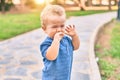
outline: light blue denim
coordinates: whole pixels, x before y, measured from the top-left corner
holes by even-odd
[[[67,36],[65,36],[61,39],[60,44],[60,46],[59,53],[56,59],[52,61],[51,61],[47,59],[46,58],[46,52],[48,48],[51,44],[53,40],[54,39],[52,39],[49,37],[48,36],[40,46],[40,50],[43,57],[44,67],[42,71],[42,80],[70,80],[72,66],[73,56],[73,47],[71,39]]]

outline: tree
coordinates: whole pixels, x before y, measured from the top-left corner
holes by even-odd
[[[112,9],[111,6],[112,8],[111,1],[112,0],[109,0],[109,5],[108,6],[109,10],[113,10]]]
[[[0,10],[2,13],[6,13],[4,12],[7,11],[12,7],[10,6],[13,6],[12,0],[0,0]]]
[[[0,5],[1,3],[1,9],[2,13],[5,13],[5,0],[1,0],[0,3],[1,1]]]
[[[75,3],[77,3],[81,10],[86,10],[85,0],[74,0]]]
[[[88,6],[92,6],[92,0],[87,0],[87,4]]]
[[[120,20],[120,0],[119,0],[118,5],[118,10],[117,15],[117,19]]]

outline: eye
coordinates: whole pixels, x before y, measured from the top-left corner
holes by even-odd
[[[61,28],[64,28],[64,25],[61,25]]]
[[[57,26],[52,26],[52,28],[57,28]]]

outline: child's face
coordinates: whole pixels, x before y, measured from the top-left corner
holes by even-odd
[[[66,19],[65,16],[49,16],[48,21],[47,19],[47,23],[44,30],[45,30],[45,31],[48,35],[49,37],[54,38],[54,35],[58,32],[63,32],[64,34],[64,29],[65,25],[64,24]]]

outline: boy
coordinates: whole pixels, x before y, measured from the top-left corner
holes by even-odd
[[[75,26],[74,25],[70,25],[65,27],[65,24],[66,16],[64,8],[58,5],[49,5],[44,8],[41,14],[41,20],[42,28],[48,36],[47,37],[44,41],[40,46],[41,53],[43,57],[44,67],[44,69],[42,71],[42,80],[70,80],[72,64],[73,56],[73,50],[75,50],[79,48],[79,44],[80,44],[78,35],[77,34],[75,30]],[[69,35],[71,37],[68,37]],[[68,36],[66,36],[67,34]]]

